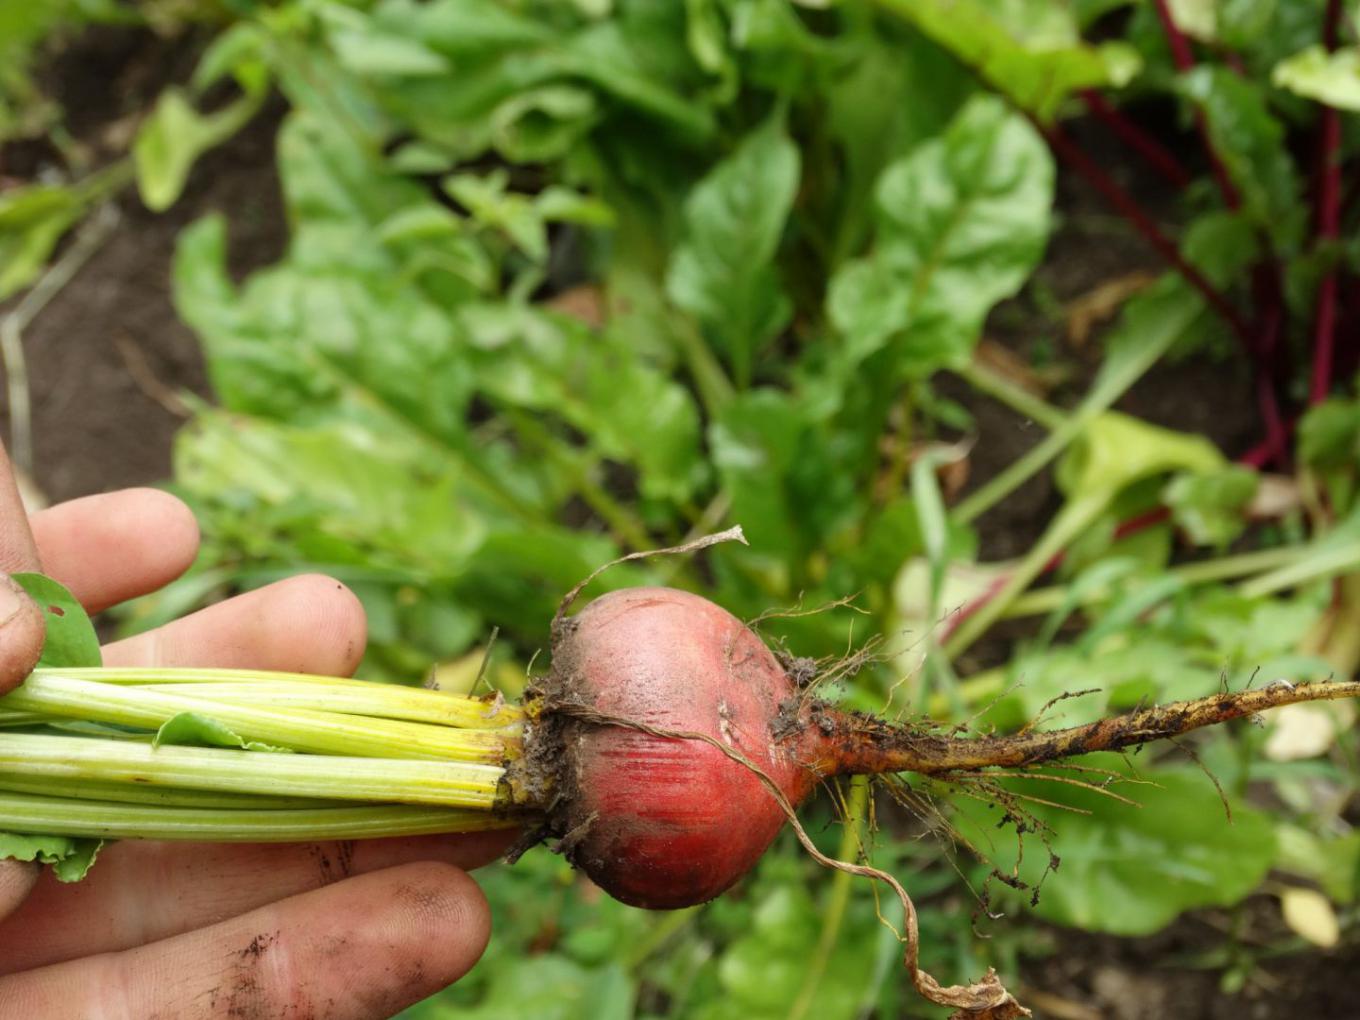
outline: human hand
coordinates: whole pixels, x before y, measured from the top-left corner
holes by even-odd
[[[482,893],[464,871],[497,857],[510,837],[492,833],[302,845],[222,845],[125,841],[105,848],[86,880],[64,885],[32,865],[0,860],[0,1018],[174,1017],[180,1020],[220,1017],[356,1020],[384,1019],[461,977],[480,956],[489,935],[489,911]],[[91,613],[160,588],[186,570],[198,549],[198,530],[188,508],[167,494],[142,488],[80,499],[32,515],[23,512],[7,462],[0,449],[0,572],[42,570],[67,585]],[[332,579],[316,575],[293,578],[234,598],[153,631],[105,646],[106,664],[253,668],[348,675],[358,665],[365,643],[364,612],[354,595]],[[22,680],[41,651],[42,614],[0,577],[0,693]]]

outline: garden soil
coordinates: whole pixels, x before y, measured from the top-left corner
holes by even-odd
[[[52,502],[169,477],[173,437],[185,418],[184,396],[212,399],[203,361],[191,332],[177,319],[170,298],[170,269],[176,235],[187,223],[216,210],[230,215],[231,269],[239,276],[280,256],[286,239],[272,149],[277,110],[195,166],[186,194],[167,214],[150,214],[130,190],[118,200],[119,222],[94,255],[25,332],[24,344],[32,392],[36,487]],[[1020,987],[1041,1016],[1061,1020],[1289,1020],[1357,1016],[1353,977],[1360,969],[1360,945],[1325,952],[1301,949],[1283,924],[1276,900],[1263,894],[1234,910],[1194,911],[1155,937],[1124,939],[1049,928],[1027,941],[1042,950],[1024,961]],[[987,337],[1020,365],[1035,366],[1054,400],[1069,401],[1087,385],[1100,359],[1099,333],[1076,347],[1065,334],[1075,313],[1102,285],[1137,286],[1137,274],[1158,271],[1153,253],[1121,227],[1083,183],[1060,177],[1059,228],[1044,268],[1025,295],[998,308],[987,325]],[[166,82],[187,80],[201,41],[191,36],[167,39],[132,30],[98,30],[71,41],[54,57],[44,79],[66,112],[69,132],[96,165],[124,146],[137,119]],[[1242,452],[1258,438],[1250,386],[1240,364],[1193,359],[1156,368],[1118,407],[1145,419],[1212,437],[1230,456]],[[976,421],[967,487],[983,483],[1039,440],[1038,427],[948,381],[940,391],[965,403]],[[1030,545],[1059,504],[1050,481],[1041,476],[979,520],[984,557],[1016,556]],[[1174,222],[1168,190],[1089,126],[1076,125],[1088,146],[1169,226]],[[36,141],[0,148],[0,186],[34,179],[55,163],[54,153]],[[1231,966],[1254,956],[1244,985],[1230,995],[1222,980]],[[997,658],[1001,644],[978,650],[980,659]]]

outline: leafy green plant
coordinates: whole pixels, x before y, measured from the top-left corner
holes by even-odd
[[[1356,371],[1353,215],[1338,187],[1355,151],[1340,115],[1355,108],[1353,28],[1339,3],[1254,5],[848,2],[818,10],[777,0],[697,0],[683,5],[300,0],[241,12],[205,54],[190,89],[161,98],[121,172],[156,209],[174,202],[199,152],[226,139],[276,89],[288,104],[277,152],[291,242],[282,260],[238,282],[226,272],[230,219],[202,219],[181,236],[173,283],[180,313],[202,340],[218,405],[200,407],[176,444],[175,486],[198,507],[207,541],[201,568],[133,621],[144,626],[220,593],[307,568],[338,575],[363,596],[370,618],[369,676],[399,680],[469,653],[497,626],[502,675],[522,674],[562,592],[610,557],[741,522],[753,545],[714,549],[701,565],[651,564],[606,574],[594,589],[648,580],[699,588],[743,617],[855,598],[855,607],[771,617],[760,626],[795,653],[830,660],[852,643],[884,642],[836,692],[844,702],[1016,729],[1076,689],[1100,693],[1057,705],[1065,720],[1281,677],[1297,682],[1355,670],[1357,412],[1343,382]],[[675,923],[660,969],[619,958],[643,924],[625,909],[596,903],[550,862],[488,880],[512,919],[480,977],[414,1014],[512,1015],[531,1007],[518,953],[534,944],[559,1015],[785,1015],[796,1001],[812,1016],[901,1008],[887,970],[896,946],[873,926],[870,893],[797,889],[811,873],[788,846],[736,897]],[[1011,874],[1013,841],[982,840],[987,791],[963,788],[939,817],[899,790],[933,826],[954,825],[1006,878],[1043,887],[1038,916],[1096,931],[1151,932],[1192,906],[1240,902],[1274,865],[1338,889],[1334,868],[1301,869],[1298,831],[1347,825],[1335,806],[1303,791],[1304,772],[1353,793],[1340,752],[1298,763],[1263,756],[1269,732],[1248,728],[1195,746],[1234,806],[1235,826],[1204,831],[1219,797],[1183,760],[1140,760],[1114,789],[1143,810],[1061,782],[1000,777],[1067,865],[1045,879],[1042,852]],[[974,353],[997,304],[1025,294],[1054,230],[1054,179],[1061,168],[1087,179],[1168,268],[1122,306],[1092,384],[1061,407],[999,375]],[[1262,442],[1230,451],[1112,410],[1155,363],[1228,352],[1252,372]],[[0,197],[0,288],[25,286],[93,200],[31,188]],[[946,483],[982,399],[1008,402],[1042,437],[1012,465],[954,500]],[[1064,503],[1019,563],[977,563],[978,533],[1026,480],[1053,469]],[[1176,196],[1174,234],[1079,143],[1067,121],[1083,111],[1111,130]],[[952,902],[943,848],[908,850],[881,833],[874,860],[913,866],[927,902]],[[1210,170],[1197,178],[1173,150],[1194,144]],[[1000,621],[1039,618],[1010,644],[995,636]],[[816,900],[839,896],[842,920],[816,924]],[[1289,806],[1269,815],[1249,805],[1264,787]],[[962,405],[945,397],[945,373],[972,384]],[[810,990],[790,960],[823,959]],[[208,108],[207,88],[229,81],[234,100]],[[942,952],[960,943],[926,908]],[[1146,127],[1161,103],[1178,124]]]

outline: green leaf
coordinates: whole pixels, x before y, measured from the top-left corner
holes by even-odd
[[[53,874],[62,882],[67,883],[82,880],[104,845],[104,840],[0,832],[0,859],[37,862],[51,865]]]
[[[1114,494],[1141,479],[1177,471],[1209,474],[1223,471],[1227,466],[1221,451],[1203,436],[1178,432],[1157,426],[1118,412],[1106,411],[1093,419],[1060,460],[1055,472],[1057,484],[1070,499],[1085,496],[1098,491]]]
[[[172,205],[182,192],[193,164],[203,153],[230,138],[252,117],[262,104],[264,92],[244,95],[219,111],[206,115],[198,113],[180,90],[171,87],[162,94],[153,112],[140,127],[132,149],[139,191],[145,206],[154,211],[161,211]]]
[[[29,185],[0,193],[0,301],[37,280],[62,236],[85,212],[86,200],[77,188],[58,185]]]
[[[875,249],[869,257],[849,263],[831,279],[827,314],[844,339],[844,373],[898,337],[895,361],[900,372],[919,377],[968,360],[986,315],[996,302],[1015,293],[1036,265],[1049,235],[1054,179],[1053,159],[1033,128],[993,97],[979,97],[968,102],[942,137],[926,143],[888,167],[877,185],[878,222]]]
[[[1205,115],[1210,141],[1241,196],[1243,210],[1253,222],[1270,230],[1272,237],[1283,237],[1287,243],[1295,241],[1304,215],[1299,200],[1300,189],[1293,161],[1285,144],[1284,127],[1269,110],[1264,88],[1224,67],[1199,66],[1181,78],[1183,92],[1199,105]]]
[[[218,720],[196,712],[182,712],[169,719],[160,726],[152,741],[152,746],[173,745],[229,748],[260,752],[291,753],[291,749],[245,739]]]
[[[1246,529],[1245,511],[1255,494],[1259,484],[1259,475],[1249,468],[1234,465],[1212,473],[1182,473],[1173,478],[1164,491],[1163,498],[1172,511],[1174,520],[1196,544],[1225,548]]]
[[[944,129],[975,86],[974,78],[945,52],[918,32],[910,31],[903,38],[885,37],[876,32],[866,32],[855,41],[856,54],[844,73],[826,85],[827,127],[844,151],[845,167],[844,179],[837,182],[836,208],[838,244],[833,254],[835,264],[860,247],[869,229],[875,182],[886,165]],[[912,102],[883,102],[885,95],[912,95]]]
[[[61,667],[82,668],[102,665],[99,639],[91,620],[76,598],[59,582],[38,573],[16,573],[11,576],[28,594],[43,612],[46,630],[43,651],[38,663],[39,667]]]
[[[798,185],[800,170],[799,151],[786,134],[781,116],[773,116],[746,138],[731,156],[721,162],[695,186],[685,205],[685,240],[673,255],[667,276],[667,291],[675,303],[697,317],[728,357],[739,386],[749,383],[754,359],[787,323],[792,310],[773,262]]]
[[[530,197],[508,191],[508,174],[503,169],[487,174],[455,174],[442,181],[445,191],[468,210],[469,215],[477,222],[500,231],[526,255],[538,262],[546,260],[548,252],[547,234],[543,216]]]
[[[1338,398],[1331,398],[1310,408],[1300,421],[1298,433],[1299,456],[1306,463],[1314,467],[1330,469],[1353,466],[1360,455],[1360,402]]]
[[[1159,769],[1140,773],[1151,785],[1115,785],[1112,789],[1137,803],[1125,805],[1091,791],[1043,784],[1042,796],[1087,812],[1082,815],[1025,802],[1025,807],[1050,828],[1050,842],[1061,863],[1057,871],[1046,878],[1034,912],[1046,920],[1083,929],[1126,936],[1147,935],[1162,929],[1183,911],[1197,907],[1234,905],[1253,892],[1268,872],[1277,854],[1274,828],[1268,815],[1236,802],[1229,823],[1212,782],[1194,769]],[[1008,872],[1015,859],[1015,836],[989,831],[996,825],[998,812],[961,803],[961,831],[974,845],[989,849],[993,864]],[[1031,884],[1038,882],[1048,861],[1044,853],[1025,852],[1020,875]],[[1120,758],[1102,755],[1099,764],[1120,770]],[[1016,789],[1031,793],[1038,784],[1011,781]]]
[[[1360,47],[1348,46],[1330,52],[1321,45],[1314,45],[1278,63],[1271,72],[1272,84],[1302,97],[1314,100],[1341,110],[1360,111]]]
[[[1018,106],[1046,122],[1056,114],[1063,100],[1077,89],[1122,85],[1130,82],[1142,63],[1136,51],[1121,42],[1092,46],[1081,42],[1075,21],[1065,6],[1041,0],[1017,0],[999,5],[978,0],[887,0],[886,7],[917,25],[927,35],[954,54]]]

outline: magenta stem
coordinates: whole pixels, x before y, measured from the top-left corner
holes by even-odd
[[[1107,126],[1123,141],[1169,182],[1179,189],[1183,189],[1191,183],[1192,177],[1172,152],[1152,135],[1141,128],[1096,90],[1088,89],[1081,91],[1082,100],[1090,112]]]
[[[1162,257],[1185,278],[1228,323],[1248,353],[1253,353],[1254,347],[1251,331],[1237,311],[1200,271],[1184,259],[1175,243],[1167,237],[1133,198],[1055,124],[1038,127],[1052,147],[1066,163],[1088,180],[1135,228]]]
[[[1194,69],[1195,61],[1189,40],[1178,28],[1171,13],[1168,0],[1155,0],[1157,13],[1166,35],[1174,64],[1182,74]],[[1201,108],[1195,107],[1195,123],[1211,162],[1212,174],[1227,207],[1235,211],[1240,205],[1240,197],[1210,139],[1206,119]]]

